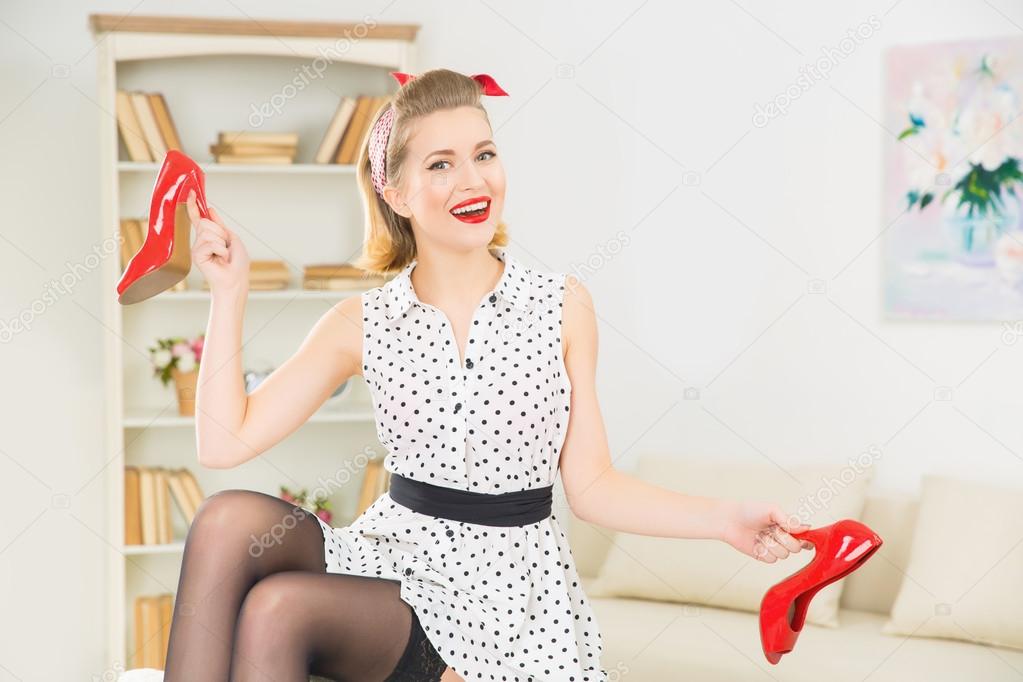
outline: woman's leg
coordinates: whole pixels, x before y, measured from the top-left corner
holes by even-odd
[[[435,656],[433,668],[416,667],[414,672],[390,677],[400,662],[403,669],[421,664],[421,648],[413,643],[405,660],[401,659],[410,641],[413,623],[412,610],[400,597],[400,582],[380,578],[340,574],[315,574],[298,570],[274,574],[259,581],[247,594],[240,613],[230,682],[306,682],[310,673],[340,681],[383,682],[393,679],[403,682],[439,682],[445,665]]]
[[[323,574],[325,570],[323,535],[317,520],[303,509],[270,495],[248,490],[227,490],[212,495],[202,503],[189,529],[182,562],[169,641],[164,678],[166,682],[202,682],[208,680],[222,682],[228,679],[237,617],[246,594],[262,578],[281,571],[302,571]]]

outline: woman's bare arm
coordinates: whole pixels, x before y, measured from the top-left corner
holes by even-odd
[[[302,425],[344,381],[361,372],[362,324],[361,299],[356,295],[335,305],[319,319],[294,355],[262,381],[250,395],[246,396],[241,361],[241,334],[245,295],[226,293],[214,297],[200,369],[196,403],[198,456],[201,466],[222,469],[233,468],[263,453]]]
[[[566,367],[572,387],[569,424],[560,459],[563,487],[573,513],[582,520],[611,529],[637,534],[663,537],[723,540],[743,553],[771,563],[801,549],[801,543],[784,531],[798,529],[776,505],[758,502],[742,502],[685,494],[649,483],[615,469],[612,462],[595,386],[598,345],[596,317],[590,292],[576,279],[570,275],[566,285],[562,314]],[[758,542],[758,533],[774,524],[781,526],[774,539]]]

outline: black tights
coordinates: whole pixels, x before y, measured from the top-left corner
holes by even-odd
[[[176,597],[165,670],[165,682],[241,681],[308,682],[310,673],[341,681],[377,682],[400,679],[392,675],[410,640],[415,613],[400,597],[400,582],[381,578],[326,573],[323,534],[318,522],[310,513],[279,498],[250,490],[226,490],[208,497],[199,508],[187,536]]]

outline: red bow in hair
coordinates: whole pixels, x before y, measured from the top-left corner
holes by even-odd
[[[502,89],[490,75],[486,74],[478,74],[469,76],[478,82],[483,88],[483,94],[494,96],[509,96],[507,92]],[[391,75],[395,77],[401,85],[414,78],[414,75],[400,72],[391,72]]]

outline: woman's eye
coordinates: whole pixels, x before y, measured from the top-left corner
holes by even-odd
[[[441,160],[436,162],[427,168],[430,170],[441,170],[438,168],[438,164],[451,163],[445,160]],[[486,150],[480,153],[478,157],[487,154],[489,154],[491,158],[496,157],[496,153],[490,150]]]

